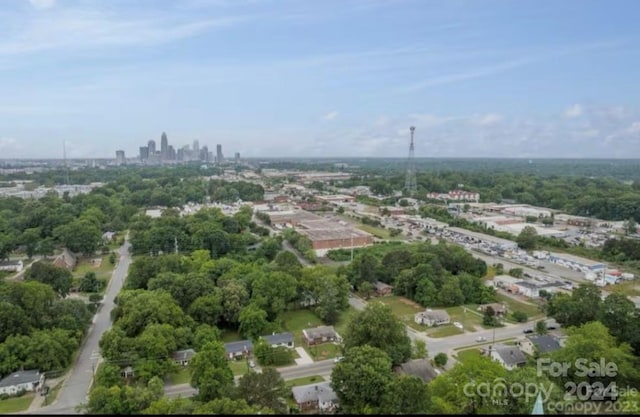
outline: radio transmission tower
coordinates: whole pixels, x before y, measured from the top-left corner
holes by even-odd
[[[409,150],[409,155],[407,163],[406,175],[405,184],[405,188],[409,196],[414,196],[417,190],[416,173],[415,169],[414,152],[414,135],[415,127],[411,126],[410,128],[411,138]]]

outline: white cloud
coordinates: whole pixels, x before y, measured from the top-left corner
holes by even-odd
[[[332,111],[323,116],[323,119],[329,121],[334,120],[339,114],[339,112],[337,111]]]
[[[502,116],[500,114],[492,113],[488,113],[490,114],[475,116],[472,118],[475,123],[482,126],[487,126],[496,124],[502,121]]]
[[[29,0],[29,3],[36,8],[41,9],[45,9],[50,8],[55,5],[56,0]]]
[[[574,104],[565,110],[564,115],[568,118],[575,118],[580,117],[583,113],[583,109],[581,105],[579,104]]]

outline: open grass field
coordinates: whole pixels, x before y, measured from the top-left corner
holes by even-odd
[[[383,239],[388,239],[390,238],[390,234],[388,230],[378,227],[369,225],[361,224],[355,224],[354,226],[359,229],[371,234],[372,235],[378,238]]]
[[[607,286],[606,290],[610,292],[617,292],[622,293],[628,296],[640,296],[640,280],[632,280],[630,281],[625,281],[621,283]]]
[[[248,373],[249,369],[248,363],[246,359],[242,359],[240,360],[230,360],[229,362],[229,366],[235,376],[241,376],[247,373]]]
[[[506,305],[508,310],[507,317],[510,321],[511,314],[515,311],[522,311],[527,314],[530,320],[534,320],[543,317],[543,313],[542,313],[538,304],[531,302],[531,304],[524,302],[519,301],[512,298],[506,295],[502,294],[497,294],[497,301]]]
[[[305,347],[305,349],[310,356],[316,361],[320,361],[341,356],[342,356],[342,350],[341,345],[336,344],[332,343],[325,343],[323,344]]]
[[[104,281],[105,285],[100,293],[103,293],[111,277],[115,265],[112,265],[109,261],[109,254],[101,255],[102,256],[97,255],[93,257],[85,258],[80,259],[73,272],[74,282],[74,286],[79,285],[80,281],[85,275],[88,272],[95,272],[98,279]],[[94,262],[92,261],[99,259],[101,261]]]
[[[30,393],[20,397],[9,398],[4,400],[0,400],[0,414],[10,414],[19,412],[27,410],[35,397],[35,393]]]
[[[226,330],[222,333],[221,338],[223,343],[227,343],[236,341],[243,340],[238,331],[232,331]]]
[[[168,380],[169,384],[176,385],[181,384],[190,383],[191,379],[191,373],[188,367],[180,367],[176,373],[169,375]]]

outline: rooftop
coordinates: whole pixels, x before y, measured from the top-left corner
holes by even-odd
[[[21,371],[15,372],[0,380],[0,388],[8,387],[21,384],[30,383],[36,383],[40,381],[41,375],[38,370],[29,370],[25,371]]]
[[[527,337],[538,350],[541,353],[545,353],[554,351],[560,349],[560,345],[558,341],[553,336],[547,335],[529,335]]]
[[[565,260],[588,266],[595,266],[604,265],[602,262],[596,261],[565,253],[560,253],[550,252],[550,256],[553,257]]]
[[[408,375],[412,375],[421,378],[425,382],[429,382],[435,378],[438,374],[427,359],[414,359],[400,365],[395,368],[395,372],[402,373]]]
[[[253,348],[253,343],[249,340],[240,340],[242,341],[229,342],[224,345],[226,354],[227,353],[233,353],[242,352],[246,350],[249,350]]]
[[[288,343],[292,343],[293,341],[293,337],[292,333],[288,332],[283,332],[285,333],[279,333],[270,335],[262,336],[268,343],[272,345],[275,344]]]
[[[526,362],[526,358],[523,352],[519,349],[513,346],[508,346],[501,345],[493,347],[493,351],[495,351],[506,365],[517,365],[522,364]]]
[[[297,403],[302,403],[318,401],[333,401],[337,400],[337,396],[331,387],[329,382],[321,382],[323,383],[292,387],[292,393],[294,398]]]

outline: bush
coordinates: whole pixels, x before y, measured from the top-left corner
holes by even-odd
[[[96,303],[102,301],[103,297],[102,295],[95,293],[93,293],[89,295],[89,301],[93,303]]]
[[[434,358],[434,364],[440,367],[444,367],[447,363],[448,361],[448,357],[446,353],[440,352],[442,353],[438,353]]]
[[[522,323],[527,321],[528,319],[528,315],[525,313],[521,311],[514,311],[512,314],[513,319],[517,322]]]

